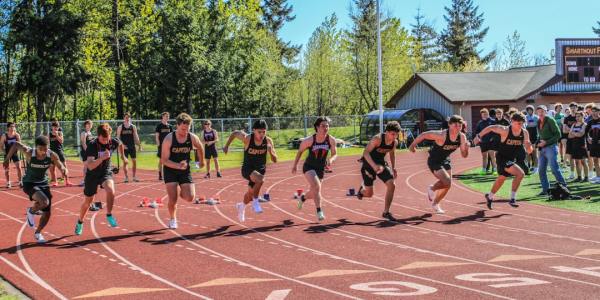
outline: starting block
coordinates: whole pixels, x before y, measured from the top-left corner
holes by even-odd
[[[355,196],[356,194],[355,189],[353,188],[349,188],[349,189],[346,195],[349,196]]]
[[[140,201],[139,207],[145,207],[149,206],[149,199],[146,197],[144,197],[142,201],[141,203]]]
[[[294,195],[294,199],[298,199],[303,193],[303,189],[297,189]]]
[[[263,199],[267,201],[270,201],[270,197],[269,193],[264,193],[263,195]]]

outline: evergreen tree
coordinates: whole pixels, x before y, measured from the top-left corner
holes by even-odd
[[[438,43],[437,44],[438,35],[430,22],[426,20],[424,15],[421,14],[421,9],[419,8],[415,17],[415,23],[410,25],[412,26],[411,33],[415,41],[414,56],[419,59],[419,66],[418,71],[424,71],[428,72],[433,70],[435,66],[440,63],[440,51]]]

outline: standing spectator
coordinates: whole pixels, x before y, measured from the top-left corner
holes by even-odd
[[[589,146],[590,155],[592,158],[591,160],[593,163],[595,171],[595,177],[591,178],[591,182],[596,183],[600,183],[600,108],[596,107],[592,107],[592,118],[586,127],[586,131],[587,141],[590,147]]]
[[[565,139],[565,154],[567,162],[570,167],[571,172],[568,178],[570,180],[575,179],[575,166],[572,157],[572,147],[570,139],[568,139],[568,135],[571,127],[575,124],[576,120],[575,116],[578,107],[577,103],[573,102],[569,104],[569,108],[566,112],[565,118],[563,120],[563,124],[562,131],[563,135],[562,138]]]
[[[559,103],[555,104],[555,112],[554,118],[556,121],[558,126],[562,129],[563,121],[563,120],[565,116],[562,111],[563,111],[563,107],[562,103]],[[561,160],[561,163],[564,163],[564,158],[566,142],[565,135],[563,134],[559,143],[559,152]]]
[[[201,141],[204,145],[205,149],[204,153],[206,162],[207,172],[204,178],[209,180],[210,176],[210,162],[213,158],[217,177],[220,178],[222,177],[220,170],[218,158],[218,154],[216,145],[219,141],[219,136],[217,131],[212,128],[212,124],[210,120],[205,120],[203,123],[203,128],[202,135],[199,136]]]
[[[530,140],[534,147],[538,140],[538,116],[534,114],[534,109],[533,105],[528,105],[526,108],[526,127],[529,134]],[[536,146],[529,156],[530,168],[531,173],[534,174],[537,172],[538,151]]]
[[[482,169],[480,174],[482,175],[494,173],[496,169],[495,153],[492,149],[492,136],[488,135],[482,138],[480,142],[480,148],[482,155]],[[482,130],[489,126],[494,125],[494,121],[490,118],[490,114],[488,109],[484,108],[480,110],[481,115],[481,119],[476,126],[474,131],[474,135],[478,135]],[[488,161],[491,160],[492,166],[491,172],[489,171],[488,166]]]
[[[540,152],[539,159],[539,174],[542,190],[539,196],[548,196],[550,185],[547,176],[547,167],[549,163],[552,172],[556,180],[562,185],[566,187],[567,186],[566,182],[561,173],[557,158],[558,154],[558,147],[557,145],[561,137],[560,129],[554,119],[546,116],[546,111],[547,109],[545,105],[538,105],[536,112],[539,118],[538,126],[539,136],[537,147],[538,147]]]
[[[575,163],[577,177],[573,182],[588,182],[588,175],[589,171],[588,166],[585,160],[587,158],[586,141],[585,136],[586,128],[586,124],[584,121],[584,113],[579,111],[575,114],[576,122],[571,128],[568,136],[571,141],[572,145],[572,157]],[[584,178],[582,180],[582,170]]]

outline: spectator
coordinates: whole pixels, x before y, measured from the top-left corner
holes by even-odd
[[[482,155],[482,168],[481,173],[482,175],[494,173],[496,169],[495,152],[492,149],[492,135],[486,135],[481,139],[480,144],[480,148]],[[490,117],[490,112],[485,108],[480,110],[481,115],[481,119],[476,126],[474,132],[475,136],[479,134],[483,129],[489,126],[494,125],[494,121]],[[488,166],[488,160],[492,161],[492,169],[490,173]]]
[[[539,160],[538,164],[539,168],[539,174],[542,190],[539,196],[548,196],[550,185],[547,176],[547,167],[549,163],[552,172],[556,180],[562,185],[566,187],[567,186],[566,182],[561,173],[558,162],[558,143],[561,137],[561,131],[554,119],[546,115],[547,109],[545,105],[539,105],[536,110],[537,116],[539,117],[538,124],[539,137],[537,146],[540,150]]]

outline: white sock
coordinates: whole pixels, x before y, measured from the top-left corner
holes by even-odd
[[[259,198],[257,197],[253,197],[253,201],[255,202],[259,200]]]
[[[494,199],[495,194],[491,192],[490,191],[489,196],[490,199]]]
[[[516,193],[518,192],[514,191],[511,191],[511,199],[517,200],[516,199]]]

